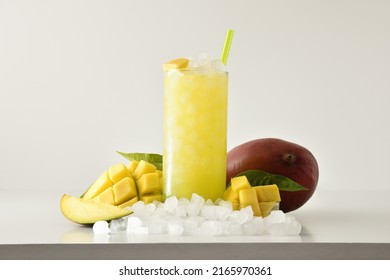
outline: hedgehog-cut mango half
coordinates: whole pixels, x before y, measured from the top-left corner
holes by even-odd
[[[131,161],[128,166],[122,163],[115,164],[101,174],[91,186],[82,194],[80,198],[64,195],[61,200],[61,210],[65,217],[74,222],[84,224],[90,224],[97,220],[110,220],[114,218],[119,218],[130,214],[131,212],[126,208],[131,206],[138,201],[142,201],[146,204],[155,201],[163,201],[162,190],[162,172],[156,168],[156,166],[146,161],[143,160],[139,161]]]

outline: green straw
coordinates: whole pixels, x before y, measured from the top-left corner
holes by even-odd
[[[221,57],[221,61],[222,61],[224,65],[226,65],[227,59],[229,54],[230,48],[234,33],[234,30],[228,29],[226,36],[224,45]]]

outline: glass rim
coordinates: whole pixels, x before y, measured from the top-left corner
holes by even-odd
[[[179,72],[186,73],[191,73],[208,74],[223,74],[228,75],[229,73],[228,71],[214,70],[210,71],[209,69],[191,69],[185,68],[187,69],[170,69],[164,70],[162,71],[166,74],[167,73],[176,72],[181,73]]]

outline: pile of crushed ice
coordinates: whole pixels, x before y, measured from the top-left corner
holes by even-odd
[[[200,236],[245,235],[260,235],[264,234],[277,235],[299,235],[301,231],[301,225],[292,215],[287,215],[279,210],[271,211],[270,215],[265,218],[254,216],[251,206],[237,210],[233,210],[231,202],[222,200],[218,200],[214,203],[210,200],[205,201],[201,196],[193,194],[190,200],[183,198],[178,199],[174,196],[167,198],[165,203],[157,202],[145,204],[140,200],[129,208],[134,212],[129,216],[109,222],[103,221],[96,222],[93,227],[94,234],[105,234],[125,231],[129,234],[141,235],[154,234],[167,234],[173,236],[185,235]]]
[[[226,71],[226,67],[221,60],[217,59],[213,59],[210,55],[206,53],[202,53],[195,59],[190,59],[189,65],[188,69],[195,71],[210,72],[216,72],[214,71],[220,72],[224,72]]]

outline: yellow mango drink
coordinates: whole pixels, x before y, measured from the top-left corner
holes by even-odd
[[[228,75],[224,70],[222,62],[218,60],[198,62],[185,59],[178,59],[164,65],[165,74],[164,87],[164,112],[163,175],[163,195],[167,197],[174,195],[179,198],[183,197],[190,198],[194,192],[206,199],[215,200],[222,197],[226,187],[227,123]]]

